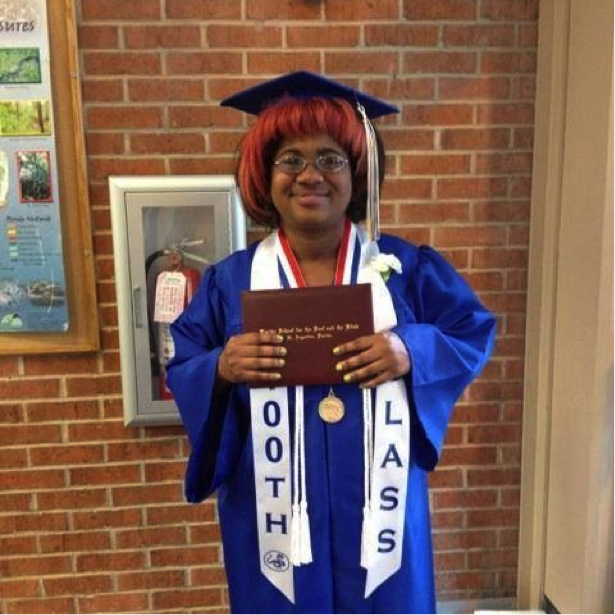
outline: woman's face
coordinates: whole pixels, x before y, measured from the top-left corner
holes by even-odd
[[[312,163],[317,156],[328,154],[337,154],[346,158],[346,152],[327,134],[319,134],[293,139],[287,139],[282,142],[274,158],[278,160],[285,155],[290,154],[304,158],[309,163],[304,170],[296,174],[289,174],[281,170],[277,165],[273,165],[271,185],[271,197],[274,205],[280,216],[281,226],[287,231],[299,230],[303,232],[312,230],[316,231],[327,230],[343,226],[347,208],[352,195],[352,184],[350,167],[348,163],[338,172],[322,172]]]

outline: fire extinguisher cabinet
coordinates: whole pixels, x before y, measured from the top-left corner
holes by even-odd
[[[173,355],[173,343],[169,331],[170,322],[189,302],[207,268],[234,251],[246,247],[245,219],[234,181],[231,176],[111,176],[109,181],[114,250],[120,353],[125,424],[133,426],[179,424],[181,420],[172,396],[166,385],[166,364]]]

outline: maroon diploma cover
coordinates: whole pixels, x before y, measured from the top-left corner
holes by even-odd
[[[284,336],[283,346],[287,349],[286,365],[279,369],[283,379],[268,383],[261,382],[253,386],[324,385],[343,383],[342,375],[334,369],[339,359],[332,353],[333,348],[345,342],[373,333],[373,311],[370,284],[353,285],[312,287],[292,289],[246,291],[242,293],[242,307],[245,332],[268,330]]]

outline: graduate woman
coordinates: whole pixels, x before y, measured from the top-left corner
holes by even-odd
[[[428,500],[427,473],[437,465],[454,402],[485,365],[493,344],[495,322],[464,281],[437,252],[378,232],[378,194],[385,156],[370,119],[397,111],[396,107],[318,75],[301,71],[283,76],[234,95],[221,104],[258,116],[240,145],[236,176],[245,211],[256,223],[273,230],[265,239],[209,268],[192,303],[172,326],[177,354],[169,368],[169,381],[191,443],[185,486],[188,501],[198,503],[216,491],[232,612],[244,613],[435,613],[435,598]],[[283,337],[273,333],[245,333],[242,322],[241,295],[242,291],[359,283],[371,283],[375,334],[363,336],[332,349],[344,382],[334,386],[246,386],[246,382],[269,384],[281,378],[287,354]]]

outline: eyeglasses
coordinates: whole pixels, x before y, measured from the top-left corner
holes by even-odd
[[[348,159],[338,153],[330,152],[317,155],[314,159],[310,161],[300,155],[290,153],[284,155],[275,161],[274,165],[278,167],[280,171],[290,175],[297,175],[303,172],[311,162],[317,170],[326,173],[337,173],[343,170],[348,163]]]

